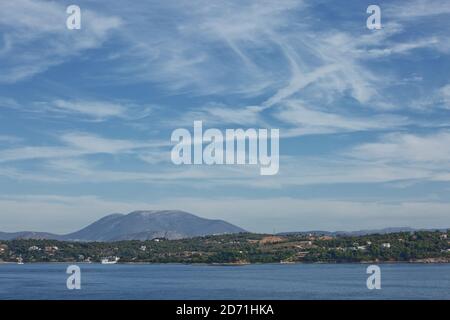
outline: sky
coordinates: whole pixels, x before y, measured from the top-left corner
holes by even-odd
[[[0,2],[0,231],[28,230],[61,233],[74,231],[108,214],[157,209],[180,209],[208,218],[223,219],[254,232],[272,232],[313,230],[352,230],[402,226],[425,228],[450,228],[450,2],[446,0],[377,1],[349,0],[167,1],[77,1],[14,0]],[[202,120],[204,128],[275,128],[280,130],[280,167],[277,175],[261,176],[258,167],[246,165],[174,165],[171,160],[171,133],[178,128],[192,129],[195,120]],[[81,7],[81,30],[68,30],[66,7],[72,3]],[[369,30],[366,26],[367,6],[377,4],[381,10],[381,30]]]

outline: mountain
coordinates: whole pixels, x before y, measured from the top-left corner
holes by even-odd
[[[9,233],[4,232],[0,232],[0,240],[27,239],[50,239],[66,241],[101,241],[138,240],[147,240],[157,238],[178,239],[209,235],[248,232],[243,229],[222,220],[214,220],[202,218],[184,211],[168,210],[154,211],[135,211],[128,214],[123,214],[117,213],[106,216],[78,231],[64,235],[60,235],[43,232],[33,232],[29,231]],[[290,232],[277,233],[280,235],[289,235],[296,234],[303,235],[308,234],[338,236],[359,236],[371,234],[384,234],[400,232],[427,231],[431,231],[436,229],[415,229],[407,227],[396,227],[390,228],[368,230],[350,231],[337,231],[333,232],[316,230],[312,231]]]
[[[53,239],[57,240],[61,238],[61,236],[54,234],[43,232],[22,231],[24,232],[14,232],[10,233],[4,232],[0,232],[0,240],[5,240],[24,239]]]
[[[292,235],[296,234],[301,235],[305,235],[310,234],[322,236],[361,236],[375,234],[386,234],[403,232],[426,231],[444,231],[448,229],[444,228],[436,229],[429,228],[431,229],[418,229],[407,227],[389,227],[391,228],[373,229],[368,229],[353,231],[324,231],[312,230],[314,231],[286,232],[278,233],[278,235]]]
[[[430,231],[430,229],[416,229],[408,227],[389,227],[391,228],[373,229],[367,229],[355,231],[343,232],[341,231],[336,234],[341,235],[362,236],[366,235],[373,234],[386,234],[404,232],[425,231]]]
[[[157,238],[178,239],[217,234],[235,233],[246,232],[245,230],[224,221],[207,219],[182,211],[165,210],[161,211],[152,210],[154,211],[137,211],[126,214],[114,214],[108,215],[80,230],[66,235],[58,235],[47,233],[19,232],[15,233],[0,233],[0,240],[8,240],[20,238],[33,239],[50,239],[70,241],[103,241],[136,240],[145,240]]]

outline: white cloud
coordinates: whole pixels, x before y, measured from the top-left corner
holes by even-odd
[[[281,162],[280,169],[281,175],[274,177],[273,181],[269,181],[269,183],[278,183],[284,188],[291,186],[314,185],[345,184],[354,184],[383,183],[404,180],[423,180],[432,179],[434,173],[431,169],[416,167],[411,165],[391,164],[380,163],[375,160],[358,160],[346,158],[331,159],[328,157],[308,157],[303,159],[292,159],[286,163]]]
[[[441,228],[450,226],[450,217],[448,213],[450,209],[450,203],[445,203],[425,201],[401,201],[394,203],[371,201],[351,201],[327,199],[298,199],[287,197],[271,197],[262,199],[248,199],[232,198],[203,200],[197,199],[170,199],[165,202],[177,207],[182,206],[183,209],[205,215],[214,215],[237,224],[249,230],[268,232],[296,231],[317,230],[357,230],[390,227],[395,226],[402,227],[407,226],[412,227]],[[229,203],[233,203],[233,212],[229,210]],[[258,229],[255,230],[255,221],[258,221]]]
[[[41,159],[66,158],[73,158],[87,155],[100,154],[107,154],[114,155],[122,153],[132,153],[139,149],[150,149],[168,145],[168,143],[155,141],[151,142],[117,139],[105,138],[95,135],[86,133],[75,132],[62,134],[58,139],[63,145],[49,146],[24,146],[0,150],[0,162],[5,162],[22,160]]]
[[[75,113],[84,114],[96,118],[100,119],[110,117],[120,117],[124,115],[126,111],[126,108],[119,104],[97,101],[77,101],[55,100],[52,104],[52,111],[60,112]]]
[[[291,100],[284,103],[282,107],[278,108],[275,117],[288,124],[295,125],[295,128],[285,128],[282,132],[282,136],[287,137],[300,135],[343,132],[364,131],[391,129],[409,124],[409,120],[405,117],[388,114],[379,114],[370,117],[368,116],[361,117],[348,115],[350,113],[342,114],[313,109],[307,106],[301,101]]]
[[[430,37],[422,39],[415,40],[414,42],[406,43],[408,42],[400,43],[392,43],[386,46],[380,48],[376,48],[368,50],[368,54],[372,57],[381,57],[390,55],[395,54],[407,54],[416,49],[427,48],[435,48],[439,49],[439,46],[442,40],[435,36]]]
[[[260,106],[231,107],[223,104],[209,104],[198,109],[184,113],[179,118],[169,121],[170,126],[178,126],[187,125],[192,126],[194,121],[203,121],[207,126],[220,125],[220,126],[227,125],[255,126],[264,124],[263,116],[260,113]]]
[[[450,84],[445,84],[445,85],[437,89],[432,90],[429,94],[421,97],[412,102],[411,107],[416,110],[423,112],[432,113],[438,111],[450,109]],[[448,125],[448,120],[446,123],[445,120],[440,122],[445,125]]]
[[[198,188],[231,186],[255,189],[280,189],[295,186],[367,183],[380,183],[404,181],[419,181],[448,180],[448,165],[450,161],[450,135],[447,131],[421,136],[401,133],[386,135],[378,142],[361,144],[341,153],[332,152],[321,157],[303,156],[282,156],[280,160],[280,173],[272,177],[259,177],[256,166],[173,166],[170,161],[169,143],[161,142],[149,142],[118,139],[109,139],[85,133],[65,133],[59,139],[62,144],[58,146],[27,146],[0,150],[0,161],[13,163],[21,160],[40,159],[36,164],[40,167],[39,175],[33,170],[22,170],[4,166],[0,172],[2,176],[20,180],[66,183],[89,183],[130,182],[162,185],[173,184],[191,189],[197,187],[195,182],[201,181]],[[129,155],[138,161],[142,161],[139,167],[104,168],[104,159],[87,159],[86,156],[100,154],[117,157]],[[332,117],[333,125],[320,123],[316,128],[327,128],[331,131],[365,129],[359,127],[358,123],[341,123]]]
[[[127,140],[105,138],[98,136],[90,134],[84,133],[66,133],[60,139],[68,145],[88,153],[103,153],[114,154],[140,148],[144,148],[150,146],[150,143],[146,142],[139,142]]]
[[[62,147],[39,147],[27,146],[25,147],[20,147],[16,148],[4,149],[0,151],[0,162],[5,162],[22,160],[39,159],[53,158],[60,157],[70,157],[79,156],[85,153],[79,150]]]
[[[356,99],[364,103],[377,94],[373,88],[374,83],[382,84],[384,79],[379,75],[375,76],[359,61],[367,43],[361,43],[352,35],[336,30],[329,32],[316,31],[313,27],[296,22],[302,14],[308,14],[302,1],[260,1],[216,3],[206,2],[183,3],[178,6],[158,7],[159,10],[167,10],[178,19],[168,21],[161,33],[143,33],[140,19],[130,20],[124,31],[125,38],[130,42],[133,49],[125,52],[123,58],[130,54],[134,61],[120,69],[121,73],[132,75],[131,79],[149,79],[177,92],[193,91],[194,93],[207,95],[224,93],[251,95],[274,94],[261,103],[266,109],[310,86],[316,86],[319,90],[327,86],[330,90],[322,91],[323,96],[337,92],[342,94],[349,90]],[[162,29],[159,25],[150,17],[147,27],[151,29]],[[140,15],[131,9],[126,15],[132,17]],[[384,37],[390,36],[389,32],[383,32]],[[372,41],[381,38],[375,35]]]
[[[5,144],[13,144],[18,143],[22,141],[22,138],[16,136],[6,135],[0,135],[0,143]]]
[[[430,17],[442,15],[450,15],[450,3],[446,0],[413,0],[406,3],[402,2],[389,4],[386,9],[386,13],[388,16],[392,16],[398,19],[403,19],[407,20],[419,18],[424,17]]]
[[[437,98],[437,103],[442,105],[449,109],[450,109],[450,84],[447,84],[439,89],[438,91]]]
[[[36,116],[40,115],[44,118],[54,118],[70,117],[78,121],[88,121],[99,122],[109,120],[114,118],[126,121],[136,121],[147,117],[152,113],[154,106],[138,104],[129,102],[120,102],[104,100],[74,99],[55,99],[48,101],[37,101],[29,103],[21,103],[12,98],[0,97],[0,107],[9,108],[17,111],[30,113]]]
[[[223,2],[199,1],[192,2],[184,1],[173,5],[169,3],[149,6],[143,3],[127,8],[115,8],[123,13],[124,19],[128,19],[122,33],[129,49],[125,50],[118,57],[127,61],[117,71],[129,81],[149,80],[161,84],[162,88],[180,92],[193,91],[200,94],[229,93],[237,93],[254,95],[259,94],[278,82],[280,75],[265,63],[269,61],[263,52],[257,52],[267,46],[273,47],[272,38],[286,23],[285,19],[290,10],[302,6],[300,1],[283,0],[279,1],[252,1],[248,2],[236,1]],[[161,11],[174,19],[167,19],[164,25],[159,24]],[[144,32],[144,30],[158,30],[158,32]],[[142,12],[146,12],[145,18],[141,16]]]
[[[16,0],[14,1],[2,1],[0,5],[0,25],[4,37],[7,41],[7,45],[0,51],[0,82],[13,83],[33,76],[65,61],[69,58],[91,49],[101,46],[106,40],[111,32],[121,26],[121,20],[116,17],[105,16],[83,8],[82,13],[82,28],[78,30],[67,30],[66,25],[66,7],[61,3],[37,0]]]
[[[347,155],[361,159],[376,161],[381,161],[387,163],[404,163],[402,164],[418,163],[436,166],[436,164],[450,164],[450,132],[446,131],[441,132],[422,135],[403,133],[397,133],[386,135],[379,142],[371,143],[366,143],[353,148]],[[446,167],[440,167],[443,171]]]

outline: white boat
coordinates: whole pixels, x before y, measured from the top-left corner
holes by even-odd
[[[101,260],[101,264],[116,264],[119,260],[121,258],[117,257],[107,257],[109,258],[104,258]]]
[[[17,260],[17,264],[22,265],[24,264],[22,257],[19,257]]]

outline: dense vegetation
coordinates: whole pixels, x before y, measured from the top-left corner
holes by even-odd
[[[430,231],[395,233],[382,235],[378,234],[363,236],[345,236],[295,235],[277,236],[247,233],[211,236],[178,240],[155,239],[148,241],[90,242],[64,242],[52,240],[25,240],[0,241],[0,261],[15,262],[22,258],[24,262],[97,262],[106,257],[119,257],[121,262],[178,263],[233,263],[316,262],[382,262],[393,261],[450,262],[450,236],[448,232]]]

